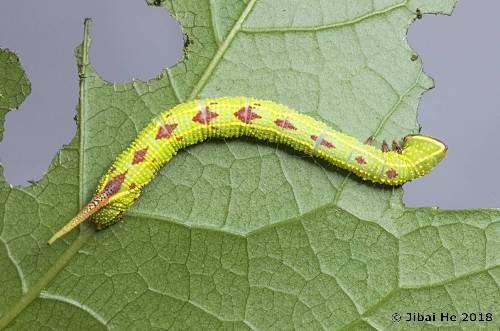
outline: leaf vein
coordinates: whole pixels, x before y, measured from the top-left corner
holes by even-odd
[[[316,26],[292,27],[266,28],[242,28],[240,31],[248,33],[270,33],[293,32],[316,32],[325,30],[332,29],[340,28],[356,24],[367,19],[385,14],[397,9],[405,7],[408,3],[409,0],[406,0],[402,2],[382,9],[377,11],[374,11],[368,14],[362,15],[353,19],[341,22],[325,24]]]

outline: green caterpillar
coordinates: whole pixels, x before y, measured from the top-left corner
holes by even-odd
[[[400,185],[430,172],[447,154],[447,146],[439,140],[423,135],[409,135],[405,137],[402,148],[393,142],[393,150],[389,151],[385,142],[382,150],[372,147],[370,141],[362,143],[354,138],[330,128],[325,124],[274,102],[244,97],[224,97],[197,100],[181,104],[160,114],[140,133],[129,147],[117,157],[114,163],[100,181],[95,194],[87,205],[83,207],[75,217],[50,238],[49,245],[91,216],[98,229],[104,228],[118,221],[118,216],[128,209],[139,196],[142,188],[150,182],[158,170],[176,154],[178,150],[213,137],[230,138],[244,136],[251,136],[262,140],[284,144],[313,156],[322,158],[336,166],[349,170],[365,180],[387,185]]]

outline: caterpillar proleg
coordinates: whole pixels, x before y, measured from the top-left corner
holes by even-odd
[[[388,151],[386,143],[384,150],[377,149],[369,143],[363,143],[350,136],[330,128],[326,124],[271,101],[254,99],[249,97],[222,97],[197,100],[180,104],[154,118],[146,128],[141,131],[129,147],[118,156],[113,164],[99,182],[96,193],[87,205],[82,208],[78,214],[50,238],[49,245],[90,217],[99,230],[119,221],[118,216],[128,209],[139,196],[142,188],[152,180],[159,169],[181,149],[213,137],[230,138],[249,136],[262,140],[288,145],[294,149],[325,160],[332,165],[348,170],[363,179],[379,184],[397,186],[429,173],[447,154],[447,145],[436,139],[423,135],[409,135],[404,138],[402,149],[395,143],[392,151]]]

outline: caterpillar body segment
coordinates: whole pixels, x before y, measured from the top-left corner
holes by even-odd
[[[325,160],[335,166],[348,170],[365,180],[385,185],[397,186],[426,174],[432,170],[447,154],[447,146],[439,140],[423,135],[409,135],[405,137],[401,149],[393,143],[393,150],[381,150],[371,145],[372,139],[367,143],[363,143],[352,137],[329,127],[324,123],[271,101],[254,99],[249,97],[224,97],[202,99],[180,104],[154,118],[146,128],[141,131],[129,147],[118,156],[113,164],[100,181],[94,197],[73,219],[48,241],[52,243],[90,216],[99,230],[117,222],[119,215],[129,208],[139,196],[142,188],[152,180],[159,169],[181,149],[213,137],[226,138],[236,138],[242,136],[250,136],[261,140],[288,145],[294,149]]]

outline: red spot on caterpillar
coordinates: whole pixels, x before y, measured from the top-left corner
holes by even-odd
[[[144,148],[135,152],[134,155],[132,162],[132,164],[136,164],[141,163],[144,159],[148,149],[148,147],[147,147],[145,148]]]
[[[390,179],[397,177],[398,175],[398,173],[392,168],[390,169],[386,172],[387,177],[392,178]]]
[[[109,181],[108,182],[104,188],[103,191],[108,193],[108,197],[113,195],[119,191],[125,179],[125,178],[128,171],[127,169],[126,171],[114,177]]]
[[[276,119],[274,122],[278,127],[292,130],[296,130],[296,128],[292,123],[285,119],[284,120],[280,119]]]
[[[365,164],[367,163],[365,159],[361,156],[357,156],[355,159],[357,163],[361,165],[361,164]]]
[[[253,120],[262,118],[261,117],[261,116],[251,110],[254,109],[250,106],[246,107],[243,107],[238,110],[240,111],[235,112],[234,115],[241,121],[247,124],[250,124]]]
[[[201,124],[206,124],[210,123],[212,119],[213,119],[220,115],[219,114],[215,112],[211,112],[209,109],[209,107],[206,107],[204,111],[199,111],[192,119],[192,120]]]
[[[320,143],[320,145],[321,145],[327,148],[335,148],[335,146],[330,142],[326,140],[322,139]],[[318,136],[314,135],[311,135],[310,137],[313,141],[317,141],[318,140]]]
[[[129,186],[129,189],[132,190],[136,188],[137,187],[135,183],[131,183]]]
[[[178,125],[179,124],[174,123],[172,124],[168,124],[163,126],[163,125],[159,128],[155,138],[156,140],[164,138],[169,138]]]

